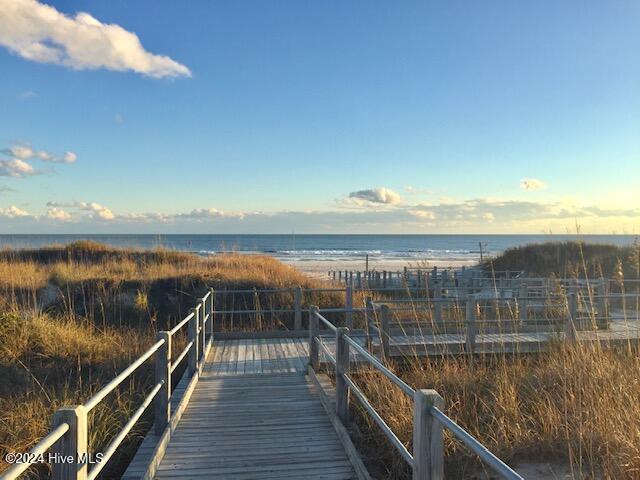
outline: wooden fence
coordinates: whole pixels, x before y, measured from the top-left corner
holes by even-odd
[[[131,430],[140,420],[149,407],[153,404],[153,422],[156,435],[162,435],[171,421],[172,383],[172,374],[186,359],[187,367],[183,376],[196,378],[201,367],[205,360],[205,353],[213,339],[213,291],[211,290],[197,302],[188,315],[171,330],[158,332],[156,341],[149,349],[82,405],[66,406],[59,409],[53,415],[51,432],[39,441],[24,458],[24,462],[15,464],[2,475],[2,480],[12,480],[17,478],[34,464],[43,459],[51,458],[47,452],[56,457],[56,461],[52,462],[52,480],[95,480],[107,465]],[[155,382],[140,405],[123,427],[103,450],[98,462],[93,462],[98,458],[93,452],[89,452],[88,439],[90,434],[88,416],[92,409],[102,402],[121,384],[133,374],[153,356],[155,364]],[[187,326],[187,346],[172,359],[172,338],[181,331]]]
[[[320,348],[324,351],[326,357],[334,368],[336,387],[335,413],[345,426],[349,423],[349,402],[350,394],[357,399],[401,456],[412,468],[414,480],[444,480],[444,461],[443,430],[446,426],[454,436],[475,453],[501,478],[509,480],[521,480],[523,478],[493,454],[482,444],[451,419],[443,412],[444,400],[435,390],[415,390],[407,384],[349,335],[350,331],[347,327],[337,327],[320,314],[317,306],[311,306],[309,313],[309,332],[310,374],[320,371]],[[351,348],[362,359],[385,376],[404,393],[413,399],[413,447],[411,453],[387,424],[356,383],[350,372]],[[321,340],[320,323],[335,336],[335,357]]]

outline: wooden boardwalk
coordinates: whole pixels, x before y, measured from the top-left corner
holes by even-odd
[[[155,475],[157,479],[213,478],[235,479],[357,479],[356,472],[317,392],[306,376],[308,357],[307,339],[215,340],[196,387],[168,445]]]

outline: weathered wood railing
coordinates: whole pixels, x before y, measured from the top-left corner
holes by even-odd
[[[28,461],[13,465],[0,478],[4,480],[15,480],[32,465],[43,460],[52,459],[51,464],[52,480],[95,480],[103,470],[132,429],[138,422],[150,405],[154,404],[153,427],[157,435],[161,435],[168,426],[171,419],[172,374],[188,356],[188,367],[185,375],[194,376],[205,359],[203,354],[206,350],[207,343],[212,341],[213,331],[213,291],[209,290],[197,303],[187,316],[169,331],[158,332],[155,343],[109,383],[103,387],[83,405],[67,406],[59,409],[53,414],[52,430],[33,447],[24,457]],[[155,359],[155,382],[141,404],[126,423],[99,455],[89,451],[88,439],[90,433],[89,429],[88,414],[121,384],[152,357]],[[176,357],[172,358],[172,338],[186,326],[188,327],[187,345]],[[50,451],[52,455],[45,455]]]
[[[357,399],[405,461],[412,467],[414,480],[442,480],[444,476],[444,460],[443,427],[449,429],[454,436],[475,453],[501,478],[511,480],[522,480],[521,476],[503,462],[443,412],[444,400],[435,390],[413,389],[349,335],[350,331],[347,327],[337,327],[320,314],[318,307],[311,306],[309,312],[309,365],[314,373],[320,371],[320,348],[334,368],[336,387],[336,414],[345,426],[349,423],[349,399],[351,394]],[[355,350],[359,356],[387,378],[404,393],[413,399],[413,445],[411,453],[376,410],[350,374],[351,349]],[[335,334],[335,357],[322,341],[320,330],[321,323],[330,332]]]

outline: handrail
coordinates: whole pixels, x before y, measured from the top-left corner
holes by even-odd
[[[171,362],[171,373],[172,373],[177,369],[181,362],[186,356],[189,352],[191,348],[194,344],[194,341],[190,341],[183,350],[177,358]]]
[[[335,365],[336,364],[336,360],[334,356],[331,353],[326,345],[321,341],[319,337],[315,337],[317,338],[315,340],[322,349],[329,359],[331,364]]]
[[[349,375],[345,374],[343,377],[349,385],[351,391],[360,401],[363,406],[373,418],[374,420],[403,457],[408,463],[412,464],[414,459],[410,452],[409,452],[405,446],[370,403],[362,391],[358,387]]]
[[[34,459],[31,463],[16,464],[2,475],[3,480],[14,480],[38,460],[38,455],[43,453],[67,434],[73,438],[87,438],[87,414],[152,356],[155,355],[155,381],[154,386],[141,404],[118,433],[107,446],[98,463],[87,473],[88,466],[83,459],[88,447],[86,440],[73,442],[62,442],[56,446],[57,452],[67,458],[72,458],[76,468],[89,480],[95,480],[118,449],[131,430],[151,404],[155,402],[154,422],[156,434],[160,435],[168,427],[171,415],[171,375],[176,369],[185,357],[189,356],[189,364],[188,375],[197,375],[204,361],[207,345],[207,334],[211,343],[213,331],[213,317],[211,312],[213,305],[212,288],[198,302],[190,314],[183,319],[169,331],[158,332],[156,342],[147,350],[95,394],[83,405],[58,409],[54,418],[55,428],[34,446],[30,453]],[[189,325],[189,343],[172,362],[171,337],[187,324]],[[54,480],[60,480],[65,473],[54,468],[53,473]]]
[[[169,331],[171,335],[173,335],[179,331],[183,326],[187,324],[190,319],[195,315],[192,311],[190,314],[185,317],[185,318]]]
[[[87,410],[88,411],[92,410],[98,403],[112,391],[149,358],[165,343],[165,339],[158,341],[134,362],[104,387],[96,394],[84,405]]]
[[[382,373],[405,393],[414,399],[414,422],[416,418],[426,419],[418,416],[417,404],[419,397],[423,403],[426,394],[440,398],[435,391],[417,391],[407,384],[363,347],[348,334],[349,330],[345,328],[338,328],[318,313],[317,307],[313,307],[309,310],[317,321],[322,321],[332,330],[336,332],[336,357],[331,356],[326,347],[320,340],[318,324],[311,329],[311,341],[319,344],[335,365],[336,381],[336,408],[339,417],[343,420],[348,417],[344,412],[349,392],[353,393],[383,432],[402,456],[413,468],[415,472],[427,468],[422,457],[416,458],[415,449],[413,456],[371,404],[348,373],[349,363],[349,348],[352,347],[378,370]],[[468,447],[482,459],[492,470],[503,478],[509,480],[523,480],[521,476],[504,463],[476,439],[437,408],[437,404],[433,403],[427,409],[427,413],[443,427],[447,428]],[[419,422],[414,428],[414,449],[417,448],[416,438],[423,438],[425,434],[416,430],[426,428]],[[435,455],[440,455],[439,468],[442,468],[442,462],[443,448],[440,439],[439,453],[430,451],[430,447],[420,444],[422,448],[428,448],[428,456]],[[312,358],[310,362],[312,368],[319,363]],[[319,353],[316,349],[315,353],[316,357]],[[343,381],[342,388],[339,381]]]
[[[120,432],[110,443],[106,449],[101,460],[87,475],[87,480],[94,480],[106,465],[108,461],[113,455],[129,432],[151,403],[164,384],[164,382],[159,382],[152,390],[144,401],[128,421]]]
[[[61,438],[70,428],[68,423],[62,423],[54,429],[37,443],[32,448],[26,456],[27,462],[21,463],[17,463],[2,474],[3,478],[16,478],[34,464],[38,462],[38,458],[42,455]]]
[[[436,407],[432,405],[430,412],[438,421],[446,427],[461,441],[469,448],[499,475],[508,480],[524,480],[522,477],[497,457],[476,439],[440,410]]]
[[[331,331],[335,332],[337,331],[337,327],[330,322],[324,317],[323,316],[316,312],[316,315],[320,321],[321,320]]]
[[[372,364],[382,373],[406,394],[411,397],[416,391],[385,366],[352,338],[348,335],[344,335],[344,339]]]

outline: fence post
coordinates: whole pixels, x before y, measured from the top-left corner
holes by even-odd
[[[83,405],[69,407],[62,407],[56,411],[53,417],[53,426],[54,428],[63,423],[69,424],[69,429],[62,438],[57,441],[53,447],[53,452],[63,457],[72,458],[73,462],[52,462],[52,480],[86,480],[88,472],[88,449],[87,410]]]
[[[294,330],[302,330],[302,290],[300,286],[296,286],[294,290]]]
[[[476,338],[476,315],[477,301],[475,295],[471,294],[467,296],[466,305],[466,319],[467,329],[466,344],[468,352],[472,354],[475,350]]]
[[[375,317],[375,313],[373,309],[372,297],[368,296],[365,299],[365,310],[364,315],[365,325],[366,341],[366,345],[367,350],[372,351],[372,330],[371,323]]]
[[[607,296],[608,294],[607,281],[604,277],[600,277],[597,289],[598,299],[597,305],[598,315],[596,318],[596,322],[598,329],[609,329],[609,317],[608,300]]]
[[[436,281],[433,286],[434,310],[434,323],[439,324],[442,320],[442,290],[440,282]]]
[[[413,472],[413,480],[444,480],[443,426],[430,414],[431,407],[442,409],[444,405],[444,399],[434,390],[416,390],[414,394],[413,444],[413,455],[414,459]]]
[[[353,286],[351,282],[346,285],[345,291],[345,323],[348,328],[353,329]]]
[[[156,384],[162,382],[163,383],[154,400],[154,426],[156,435],[161,435],[168,424],[170,420],[171,371],[171,333],[166,331],[162,331],[157,334],[156,341],[164,340],[164,344],[158,349],[155,355],[155,380]]]
[[[319,369],[319,346],[315,339],[319,337],[319,320],[317,316],[318,311],[318,307],[313,305],[309,307],[309,363],[313,370],[317,372]]]
[[[390,329],[389,325],[390,321],[390,310],[387,304],[381,306],[380,322],[380,326],[381,356],[384,360],[388,360],[390,357]]]
[[[215,292],[213,288],[211,288],[210,291],[210,302],[209,333],[211,341],[213,341],[214,329],[214,300]]]
[[[197,370],[199,354],[198,353],[199,348],[198,347],[199,344],[198,339],[198,319],[197,310],[193,307],[190,312],[194,314],[188,323],[188,341],[193,343],[190,351],[188,355],[189,359],[188,362],[189,372],[190,376],[193,376]]]
[[[201,349],[200,353],[202,357],[201,362],[203,363],[207,360],[204,358],[206,346],[206,318],[205,320],[206,314],[206,301],[202,299],[199,305],[200,307],[200,315],[199,315],[201,326],[200,338],[201,344],[200,349]]]
[[[336,363],[335,367],[336,387],[336,413],[344,425],[347,425],[349,420],[349,387],[343,375],[348,374],[349,370],[350,357],[349,350],[350,345],[344,337],[348,334],[349,329],[345,327],[339,327],[336,332]]]
[[[357,271],[356,276],[356,281],[357,287],[358,289],[362,289],[362,276],[360,271]]]
[[[565,323],[565,339],[572,342],[576,340],[576,324],[575,324],[577,313],[577,301],[575,289],[567,294],[568,309],[568,313],[567,320]]]
[[[518,302],[519,320],[523,322],[528,320],[528,286],[525,282],[520,285]]]

